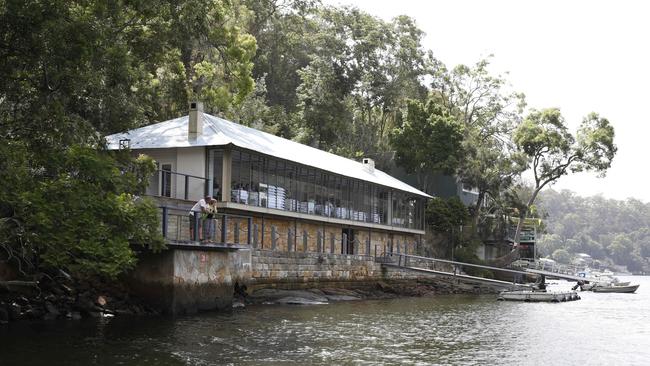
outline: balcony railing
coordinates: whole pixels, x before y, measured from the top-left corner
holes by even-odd
[[[201,242],[219,244],[245,244],[249,245],[253,243],[253,227],[252,218],[244,216],[218,213],[209,216],[203,215],[199,212],[194,212],[190,214],[191,211],[161,206],[161,233],[166,240],[171,243],[196,242]]]
[[[186,174],[165,170],[157,170],[151,178],[149,185],[145,193],[150,196],[167,197],[171,198],[196,201],[206,196],[209,192],[210,184],[211,180],[202,177]]]

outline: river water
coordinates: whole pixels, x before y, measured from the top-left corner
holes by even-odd
[[[23,323],[0,326],[0,365],[201,365],[312,364],[498,365],[650,365],[650,277],[620,277],[642,285],[635,294],[608,294],[584,292],[580,301],[561,303],[525,303],[496,301],[494,295],[462,295],[349,302],[312,306],[253,306],[227,314],[208,313],[178,318],[119,318],[95,320]],[[555,283],[550,289],[566,289],[572,285],[566,282]]]

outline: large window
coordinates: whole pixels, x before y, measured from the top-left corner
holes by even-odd
[[[233,149],[232,153],[231,202],[335,218],[415,229],[423,229],[424,199],[402,191],[335,174],[312,167],[301,165],[255,153]],[[223,151],[219,149],[212,149],[210,155],[215,192],[220,193],[217,186],[221,182]]]

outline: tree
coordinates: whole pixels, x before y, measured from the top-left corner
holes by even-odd
[[[608,252],[615,263],[620,264],[625,264],[631,260],[631,256],[633,251],[633,244],[631,240],[624,234],[620,234],[615,237],[613,241],[607,248]]]
[[[464,127],[463,142],[464,155],[456,172],[462,183],[478,190],[478,197],[474,211],[474,222],[477,227],[486,197],[498,201],[499,195],[510,187],[526,166],[524,156],[515,150],[510,141],[509,135],[512,130],[521,120],[521,114],[525,104],[525,98],[523,94],[507,90],[507,80],[500,75],[494,76],[488,72],[489,58],[481,60],[471,67],[459,65],[450,70],[439,63],[434,65],[433,87],[440,92],[442,102],[450,115],[456,116]]]
[[[617,149],[614,143],[614,130],[607,119],[601,117],[593,112],[583,119],[575,137],[568,132],[563,117],[558,109],[546,109],[539,111],[533,110],[513,133],[513,141],[517,146],[529,159],[534,176],[534,190],[525,207],[521,212],[514,239],[515,243],[519,243],[523,220],[540,191],[546,186],[551,184],[570,172],[593,171],[603,175],[610,166]]]
[[[553,252],[552,257],[556,261],[561,263],[568,264],[570,263],[572,257],[571,256],[566,250],[562,249],[558,249]]]
[[[430,98],[425,105],[418,101],[409,101],[407,108],[407,112],[402,124],[393,130],[392,137],[392,143],[396,152],[396,163],[410,173],[416,173],[420,187],[426,190],[428,173],[434,171],[444,172],[450,174],[456,170],[463,156],[462,142],[463,132],[461,125],[452,117],[448,114],[441,104],[434,98]]]

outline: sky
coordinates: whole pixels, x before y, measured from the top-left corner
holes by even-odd
[[[650,203],[650,165],[647,161],[650,156],[650,128],[647,111],[650,81],[650,1],[566,1],[462,0],[450,1],[382,0],[322,0],[328,5],[352,5],[388,21],[398,15],[407,15],[415,19],[418,25],[426,34],[422,45],[449,67],[459,64],[470,65],[492,54],[491,71],[495,74],[505,73],[514,90],[525,93],[529,107],[537,109],[559,107],[573,133],[585,115],[593,111],[608,119],[615,128],[615,140],[618,152],[605,178],[597,178],[594,173],[581,173],[563,177],[554,185],[553,189],[570,189],[583,196],[601,194],[606,198],[625,199],[632,197]]]

